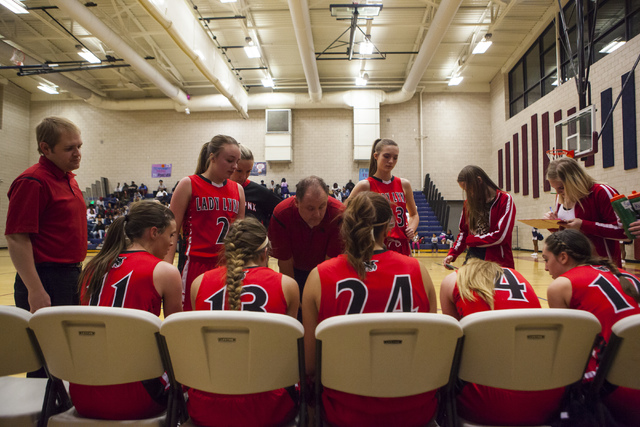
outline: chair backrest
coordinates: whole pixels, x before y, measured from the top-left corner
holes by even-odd
[[[79,306],[60,306],[41,309],[34,314],[29,323],[37,337],[49,369],[54,376],[70,382],[87,385],[109,385],[126,383],[161,377],[164,371],[155,333],[159,332],[161,321],[158,317],[146,311],[131,309],[111,307]]]
[[[316,330],[316,338],[321,344],[320,377],[324,386],[340,391],[369,397],[398,397],[414,395],[433,390],[447,384],[458,339],[462,336],[462,329],[454,318],[446,315],[430,313],[370,313],[338,316],[321,321]]]
[[[300,322],[289,316],[279,314],[235,311],[193,311],[173,314],[164,321],[161,328],[161,334],[165,337],[176,380],[182,384],[207,392],[227,394],[247,394],[269,391],[293,385],[300,380],[299,365],[298,340],[302,338],[304,330]]]
[[[581,379],[585,369],[596,336],[601,330],[600,324],[593,314],[580,310],[556,309],[514,309],[480,312],[464,317],[460,322],[465,335],[458,376],[463,380],[487,386],[516,390],[545,390],[566,386]]]
[[[42,366],[36,350],[34,347],[28,332],[29,319],[33,316],[30,312],[16,307],[8,306],[0,306],[0,376],[12,375],[37,370]]]
[[[606,379],[611,383],[615,385],[636,389],[640,389],[640,314],[627,317],[615,323],[611,332],[621,339],[612,363],[607,374]]]

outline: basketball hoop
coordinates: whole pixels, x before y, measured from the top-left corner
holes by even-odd
[[[547,150],[546,153],[550,160],[553,160],[558,159],[564,157],[568,157],[573,158],[574,156],[575,151],[573,150],[557,149],[550,149],[552,150]]]

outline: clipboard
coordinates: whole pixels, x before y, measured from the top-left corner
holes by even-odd
[[[540,229],[556,229],[560,227],[558,223],[562,222],[562,220],[554,219],[523,219],[519,221],[532,227]]]

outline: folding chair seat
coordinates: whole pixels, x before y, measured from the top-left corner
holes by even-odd
[[[178,383],[204,392],[230,395],[244,395],[272,391],[296,385],[304,376],[303,327],[297,320],[289,316],[279,314],[236,311],[192,311],[173,314],[162,323],[161,332],[166,342],[174,375]],[[299,425],[306,425],[305,387],[301,387],[302,395],[297,418]],[[182,426],[195,425],[191,419]],[[225,418],[234,414],[224,414]]]
[[[457,373],[458,379],[483,386],[518,391],[544,391],[562,388],[581,381],[596,337],[600,330],[600,324],[594,315],[586,311],[562,309],[514,309],[473,313],[459,321],[465,333]],[[500,401],[495,397],[486,397],[487,401],[493,400],[496,406],[503,405],[505,411],[489,410],[474,414],[481,419],[503,415],[516,407],[514,402],[509,409],[504,400]],[[545,398],[543,393],[538,396],[548,410],[559,415],[563,392],[553,391],[553,399]],[[481,425],[460,418],[457,423],[466,426],[476,426]],[[536,417],[542,412],[542,402],[540,408],[530,408]],[[523,399],[530,405],[536,405],[533,399]],[[522,425],[522,421],[511,421],[511,425]],[[497,425],[495,420],[490,425]]]
[[[598,397],[606,382],[619,387],[624,387],[631,390],[616,389],[609,395],[604,397],[604,403],[609,409],[610,414],[626,425],[632,425],[640,423],[640,314],[624,318],[615,323],[612,328],[612,333],[604,353],[593,383],[593,391]],[[601,425],[605,424],[606,420],[600,410],[600,417]]]
[[[16,307],[8,306],[0,306],[0,366],[0,426],[36,426],[42,411],[47,383],[47,379],[14,377],[10,376],[37,370],[42,367],[40,355],[28,328],[28,322],[32,316],[30,312]]]
[[[100,386],[130,383],[161,377],[165,371],[157,340],[161,321],[158,317],[145,311],[122,308],[86,306],[61,306],[41,309],[34,314],[29,323],[37,338],[51,375],[76,384]],[[84,418],[73,407],[67,411],[49,418],[49,426],[58,427],[99,425],[106,426],[128,424],[139,426],[158,426],[163,424],[166,413],[147,419],[119,421]]]
[[[324,411],[321,394],[324,387],[350,394],[367,397],[396,398],[414,396],[436,390],[448,383],[457,343],[462,334],[462,330],[457,321],[449,316],[431,313],[371,313],[336,316],[323,321],[316,327],[316,426],[322,426]],[[424,426],[435,422],[425,414]]]

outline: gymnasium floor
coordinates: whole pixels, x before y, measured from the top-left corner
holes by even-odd
[[[544,268],[544,263],[540,255],[536,261],[528,251],[514,251],[515,267],[531,283],[540,299],[542,307],[548,307],[546,300],[546,290],[551,278]],[[13,290],[15,271],[7,249],[0,249],[0,305],[14,305]],[[441,263],[446,254],[444,251],[437,253],[423,251],[417,257],[427,268],[439,295],[440,283],[445,276],[451,272],[443,268]],[[627,262],[626,271],[640,277],[640,264]],[[277,270],[277,260],[271,258],[269,266]],[[454,265],[460,266],[463,260],[462,256]],[[95,253],[89,253],[85,262],[95,255]]]

